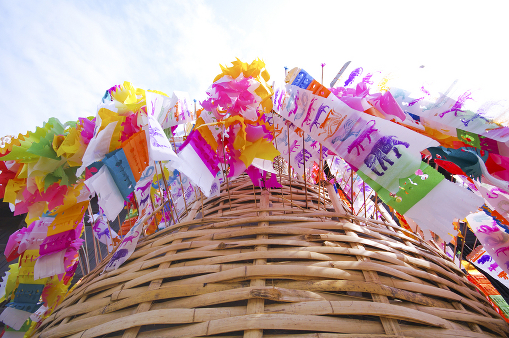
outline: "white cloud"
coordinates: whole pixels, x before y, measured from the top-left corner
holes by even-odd
[[[6,123],[0,125],[0,134],[15,134],[32,130],[53,115],[63,121],[76,119],[80,116],[96,115],[95,109],[106,89],[125,80],[131,81],[135,86],[147,89],[156,89],[170,93],[174,90],[188,91],[193,96],[203,93],[219,70],[218,63],[231,59],[232,50],[229,46],[228,32],[215,22],[213,12],[201,2],[168,3],[163,1],[140,4],[88,6],[77,2],[47,3],[43,1],[28,10],[22,4],[2,4],[0,10],[4,10],[4,19],[0,25],[0,34],[6,37],[6,42],[0,53],[0,89],[4,97],[4,103],[0,113]]]
[[[478,2],[460,1],[437,2],[375,1],[360,2],[348,1],[197,1],[97,2],[40,1],[27,4],[0,0],[0,34],[2,41],[0,52],[0,92],[2,96],[0,135],[15,134],[32,130],[53,115],[64,121],[83,116],[95,115],[95,108],[106,89],[127,79],[140,88],[160,90],[169,93],[175,90],[188,91],[191,97],[202,101],[205,91],[219,71],[219,64],[228,64],[237,57],[250,63],[257,56],[264,60],[273,79],[282,81],[285,67],[303,67],[316,78],[320,79],[322,62],[326,63],[324,81],[328,84],[344,63],[350,59],[358,64],[382,68],[416,69],[423,64],[434,73],[445,78],[465,78],[475,85],[483,85],[506,93],[509,72],[505,62],[505,45],[501,39],[505,33],[504,2],[492,2],[480,6]]]

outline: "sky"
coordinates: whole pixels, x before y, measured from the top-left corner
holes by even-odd
[[[220,71],[219,64],[228,65],[237,58],[248,63],[257,58],[264,60],[272,81],[283,82],[285,68],[301,67],[317,79],[321,77],[321,63],[325,63],[324,82],[329,83],[345,62],[411,74],[419,69],[426,71],[427,76],[451,82],[457,78],[494,93],[500,98],[509,92],[506,39],[509,29],[506,23],[507,5],[502,1],[299,1],[190,0],[186,1],[14,1],[0,0],[0,93],[3,103],[0,107],[0,136],[34,131],[52,116],[64,122],[86,116],[96,116],[97,105],[108,88],[128,80],[136,87],[161,91],[171,95],[174,90],[188,92],[191,97],[200,101],[206,98],[206,90]]]

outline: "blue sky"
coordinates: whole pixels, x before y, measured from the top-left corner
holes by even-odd
[[[236,57],[249,62],[258,57],[264,60],[273,80],[282,81],[285,66],[303,68],[319,79],[321,72],[320,63],[326,63],[324,83],[329,83],[344,63],[349,60],[362,65],[411,72],[423,64],[431,76],[454,80],[459,78],[501,94],[508,90],[506,79],[509,75],[506,59],[505,38],[507,34],[505,2],[443,1],[236,1],[36,1],[0,1],[0,92],[2,96],[0,135],[24,133],[40,125],[50,117],[58,117],[61,121],[74,120],[78,117],[95,115],[97,106],[105,90],[126,80],[143,89],[156,89],[171,94],[173,90],[187,91],[193,99],[204,100],[206,90],[220,70],[218,64],[227,64]]]

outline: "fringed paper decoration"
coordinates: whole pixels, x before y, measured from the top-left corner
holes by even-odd
[[[110,150],[110,145],[112,137],[117,125],[117,122],[113,122],[107,126],[102,130],[94,135],[94,136],[90,141],[82,159],[82,166],[77,170],[76,174],[79,176],[84,172],[86,167],[95,162],[101,161]]]
[[[288,72],[286,88],[273,88],[266,83],[270,78],[262,60],[256,60],[249,64],[236,60],[215,77],[196,116],[187,93],[174,92],[171,97],[159,91],[136,88],[128,82],[108,88],[98,106],[96,116],[66,123],[52,118],[32,132],[13,137],[0,148],[0,195],[11,207],[16,215],[27,213],[26,222],[30,225],[12,235],[4,251],[9,261],[20,257],[20,266],[12,267],[3,286],[3,297],[13,300],[1,318],[15,325],[6,334],[15,335],[26,329],[31,316],[35,326],[61,302],[77,267],[77,251],[82,242],[82,218],[91,195],[96,195],[105,215],[95,218],[94,235],[112,250],[112,241],[120,241],[107,225],[107,220],[114,220],[126,205],[138,203],[139,217],[114,254],[105,271],[115,270],[130,256],[141,233],[155,231],[159,222],[167,222],[175,215],[178,221],[194,200],[203,194],[208,197],[219,193],[219,185],[225,178],[234,179],[246,171],[257,186],[269,189],[279,186],[271,164],[278,154],[294,168],[289,171],[315,181],[326,179],[319,165],[320,159],[326,159],[330,170],[337,173],[337,159],[343,158],[350,166],[340,168],[342,177],[337,178],[346,190],[338,192],[352,209],[373,213],[374,203],[356,198],[362,192],[371,196],[377,193],[381,200],[408,219],[444,238],[453,233],[451,219],[463,217],[483,204],[480,195],[490,203],[481,209],[497,226],[497,232],[491,224],[480,224],[476,229],[493,229],[488,237],[479,235],[488,251],[493,249],[492,258],[503,259],[504,247],[495,242],[509,227],[509,193],[509,129],[507,125],[507,101],[480,102],[476,91],[456,89],[456,83],[446,90],[433,91],[425,84],[412,93],[393,86],[393,75],[380,72],[369,72],[358,66],[340,82],[342,87],[326,88],[304,70],[296,68]],[[466,175],[466,188],[448,181],[434,169],[422,163],[420,152],[433,158],[436,163],[454,175]],[[42,284],[45,308],[40,315],[30,315],[40,303],[24,303],[30,293],[34,302]],[[163,203],[162,211],[147,221],[150,226],[147,230],[141,223],[142,219]],[[475,213],[473,223],[488,221]],[[164,169],[155,175],[159,161]]]
[[[64,210],[60,210],[53,221],[48,227],[48,236],[71,230],[75,230],[81,222],[88,205],[90,201],[86,200],[88,201],[81,202],[75,205]]]

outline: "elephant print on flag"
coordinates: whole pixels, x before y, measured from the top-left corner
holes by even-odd
[[[103,273],[106,272],[118,269],[118,267],[122,264],[131,256],[135,249],[138,242],[140,236],[143,231],[143,226],[141,221],[144,217],[139,217],[137,222],[130,230],[126,235],[117,249],[112,256],[110,260],[103,270]]]
[[[330,151],[345,159],[356,170],[360,170],[383,187],[394,193],[399,190],[399,179],[410,176],[419,168],[421,160],[420,151],[428,147],[438,144],[436,141],[396,124],[351,108],[333,94],[327,94],[319,95],[307,89],[295,85],[291,83],[292,72],[288,74],[290,81],[286,87],[288,93],[285,97],[286,101],[281,106],[280,114],[283,118],[287,119],[310,135],[313,139],[319,142]],[[304,91],[309,97],[304,105],[304,100],[300,100],[297,111],[306,111],[306,115],[294,113],[296,96],[303,97]],[[286,142],[281,139],[281,145]]]
[[[135,189],[135,194],[138,205],[140,218],[144,216],[153,211],[152,205],[150,199],[150,190],[155,172],[154,166],[147,166],[142,175],[140,179],[137,183]]]
[[[99,214],[95,214],[94,217],[95,221],[92,227],[94,236],[103,244],[107,245],[108,251],[109,253],[114,249],[115,241],[121,242],[120,241],[118,234],[112,229],[108,226],[108,221],[105,214],[104,214],[101,209]]]

